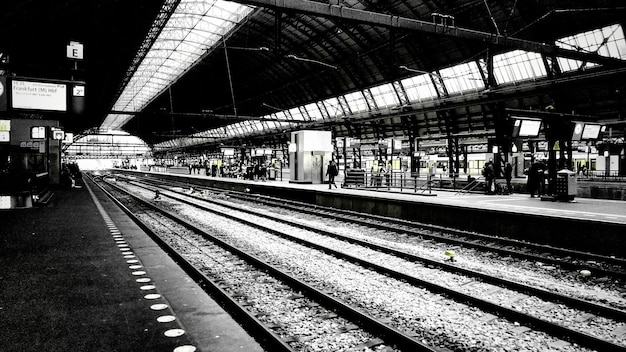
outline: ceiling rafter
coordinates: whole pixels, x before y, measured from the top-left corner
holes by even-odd
[[[488,45],[493,45],[513,49],[518,49],[550,55],[555,55],[572,59],[594,62],[612,67],[626,67],[626,61],[602,56],[596,54],[564,49],[553,45],[501,35],[453,26],[447,26],[421,20],[385,14],[364,10],[306,0],[235,0],[239,3],[276,9],[295,11],[311,15],[344,20],[386,27],[417,31],[479,42]]]

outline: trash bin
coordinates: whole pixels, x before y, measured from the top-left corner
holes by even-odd
[[[564,169],[557,172],[556,185],[556,191],[557,199],[561,201],[573,201],[577,193],[578,188],[577,183],[576,173],[566,169]]]

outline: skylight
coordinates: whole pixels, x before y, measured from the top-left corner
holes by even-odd
[[[442,69],[437,73],[423,71],[421,74],[399,81],[411,103],[420,103],[436,99],[438,95],[433,79],[442,79],[449,94],[462,93],[469,91],[477,91],[485,87],[478,65],[474,61]],[[283,111],[279,111],[263,117],[276,119],[275,128],[285,128],[297,126],[297,122],[309,119],[301,113],[303,109],[313,121],[324,119],[326,112],[331,120],[345,114],[354,115],[369,111],[368,101],[365,99],[364,92],[359,90],[351,93]],[[494,75],[498,84],[509,84],[546,77],[548,72],[540,54],[521,50],[514,50],[494,56]],[[596,30],[561,39],[556,43],[561,47],[596,52],[601,55],[625,59],[626,55],[626,40],[621,26],[613,25]],[[377,106],[371,109],[397,106],[400,102],[392,84],[387,83],[368,89]],[[582,63],[573,60],[558,58],[563,71],[573,69]],[[156,150],[168,148],[169,141],[155,145]],[[238,136],[246,134],[239,126]],[[343,112],[346,103],[351,111]],[[281,121],[286,119],[293,120],[293,123]],[[325,109],[324,113],[319,109]]]
[[[473,91],[484,88],[484,83],[481,77],[479,69],[475,62],[469,62],[440,70],[440,74],[443,80],[449,94],[452,94],[467,91]]]
[[[404,87],[410,101],[411,102],[420,102],[426,100],[433,99],[437,97],[437,93],[434,87],[428,74],[423,74],[418,76],[410,77],[401,81],[401,83]]]
[[[221,0],[181,0],[181,1],[119,97],[111,110],[122,112],[137,112],[142,110],[157,96],[164,91],[179,78],[192,66],[201,59],[206,50],[218,45],[223,36],[227,34],[231,29],[251,12],[253,8]],[[101,125],[101,129],[114,130],[119,129],[132,118],[133,114],[109,114]]]
[[[384,84],[382,85],[370,88],[370,90],[378,108],[382,108],[399,105],[399,100],[397,95],[394,89],[392,84]]]
[[[626,43],[623,30],[621,26],[616,24],[599,29],[582,33],[572,36],[563,38],[556,43],[559,47],[597,53],[598,55],[622,59],[626,59]],[[562,58],[557,58],[562,71],[570,71],[579,69],[583,66],[588,67],[596,66],[592,63],[584,63],[580,61]]]
[[[518,50],[514,50],[500,55],[495,55],[493,59],[494,71],[494,75],[499,85],[500,84],[513,83],[515,82],[543,77],[547,75],[546,69],[540,54]]]

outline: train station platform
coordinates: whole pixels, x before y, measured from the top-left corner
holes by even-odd
[[[47,206],[0,211],[1,232],[0,243],[0,326],[3,351],[195,351],[262,351],[261,347],[191,279],[135,224],[88,180],[78,180],[79,188],[54,190],[54,196]],[[328,188],[328,184],[297,184],[284,181],[255,181],[203,176],[153,173],[154,177],[174,179],[188,184],[283,197],[313,204],[419,221],[440,226],[492,234],[590,251],[613,254],[623,258],[626,227],[626,202],[578,198],[573,202],[547,202],[521,194],[505,195],[462,194],[455,192],[434,191],[436,196],[420,195],[411,190],[369,190],[357,188]],[[114,170],[142,177],[151,173]]]
[[[42,351],[174,351],[179,352],[202,351],[263,351],[261,347],[160,249],[157,245],[90,181],[76,180],[82,188],[54,189],[54,196],[47,206],[6,210],[0,210],[0,350],[7,352]]]
[[[411,189],[363,188],[354,187],[329,189],[327,184],[312,184],[290,183],[288,179],[267,181],[258,181],[206,176],[195,174],[188,175],[115,169],[110,171],[133,174],[139,177],[151,174],[158,177],[228,190],[243,191],[287,198],[321,206],[326,206],[415,221],[446,227],[562,247],[605,254],[623,256],[626,248],[626,205],[624,201],[576,197],[573,202],[543,201],[539,198],[531,198],[528,194],[490,195],[479,193],[462,193],[457,190],[434,190],[422,192]]]

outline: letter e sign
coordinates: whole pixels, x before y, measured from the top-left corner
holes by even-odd
[[[68,58],[75,59],[83,59],[83,46],[81,43],[75,42],[70,42],[68,46],[66,48],[66,53]]]

